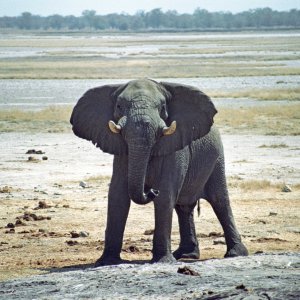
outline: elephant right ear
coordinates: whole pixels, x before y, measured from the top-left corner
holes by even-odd
[[[70,122],[73,126],[72,128],[75,135],[79,137],[90,141],[105,152],[116,155],[127,154],[127,146],[124,140],[120,134],[112,133],[107,123],[111,120],[114,120],[113,113],[114,113],[115,101],[113,94],[122,85],[106,85],[100,87],[94,88],[87,91],[78,101],[72,112]]]

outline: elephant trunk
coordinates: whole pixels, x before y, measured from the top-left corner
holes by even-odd
[[[145,192],[145,181],[146,173],[150,155],[150,151],[149,147],[139,146],[137,142],[128,147],[129,152],[128,155],[128,188],[129,196],[136,204],[140,204],[144,205],[154,200],[154,198],[158,196],[159,191],[151,189]]]

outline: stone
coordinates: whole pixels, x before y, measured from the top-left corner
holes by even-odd
[[[284,192],[292,192],[292,190],[290,186],[286,185],[283,186],[281,191]]]
[[[79,183],[79,186],[83,188],[88,188],[88,184],[86,182],[82,181]]]
[[[84,238],[89,236],[89,233],[85,231],[82,231],[79,233],[80,237],[84,237]]]

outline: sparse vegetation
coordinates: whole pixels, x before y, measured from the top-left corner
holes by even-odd
[[[68,106],[56,107],[58,106],[51,106],[41,110],[35,111],[13,110],[4,110],[0,111],[0,132],[14,132],[18,131],[23,132],[65,132],[70,130],[71,126],[69,122],[70,117],[72,108]]]
[[[288,148],[288,144],[287,146],[285,143],[282,143],[278,144],[272,144],[268,145],[264,144],[258,147],[261,148],[276,148],[274,149],[279,148]]]
[[[291,104],[293,105],[281,106],[276,105],[261,107],[253,107],[236,109],[224,108],[220,109],[215,118],[216,124],[223,130],[237,131],[240,133],[246,133],[250,130],[254,133],[258,134],[275,135],[300,135],[300,104]],[[72,130],[69,121],[72,109],[72,106],[52,106],[42,110],[36,111],[6,110],[0,111],[0,132],[26,131],[33,132],[66,132]],[[284,147],[284,145],[277,145],[277,147]]]
[[[230,188],[238,188],[247,191],[276,190],[274,191],[281,192],[282,188],[286,185],[283,183],[275,183],[265,179],[260,179],[262,180],[256,179],[244,180],[240,178],[230,177],[228,179],[228,184]],[[297,184],[296,185],[292,187],[295,189],[299,189]]]
[[[299,101],[300,99],[300,88],[288,88],[284,89],[260,89],[254,90],[232,91],[207,91],[207,92],[211,97],[228,98],[249,98],[263,100],[280,100]]]
[[[252,131],[250,132],[268,135],[300,135],[300,104],[295,104],[293,105],[279,106],[275,105],[262,107],[254,107],[235,109],[224,108],[219,110],[219,112],[216,116],[216,122],[220,128],[232,130],[238,130],[239,133]]]

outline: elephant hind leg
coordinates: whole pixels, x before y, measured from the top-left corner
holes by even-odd
[[[236,226],[231,207],[228,193],[225,174],[224,161],[223,159],[219,159],[216,164],[215,168],[210,177],[205,187],[206,200],[210,203],[223,229],[225,237],[227,247],[227,251],[225,257],[243,256],[247,256],[248,252],[246,248],[243,244],[239,233]]]
[[[178,249],[173,252],[173,255],[177,260],[182,258],[189,259],[199,259],[200,255],[198,243],[196,235],[194,220],[194,210],[196,203],[192,205],[176,205],[175,208],[178,218],[180,234],[180,244]]]

